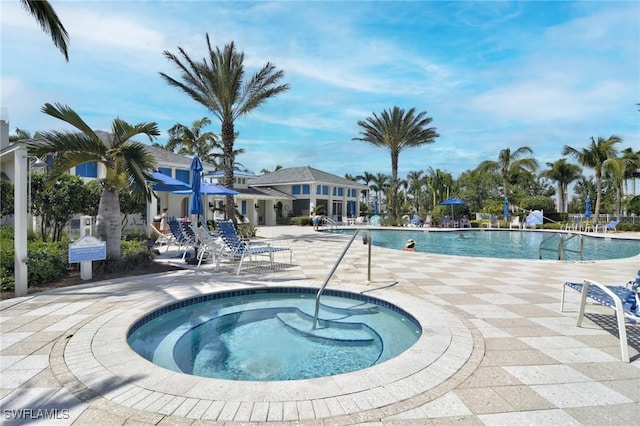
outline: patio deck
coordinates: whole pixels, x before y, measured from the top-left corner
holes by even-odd
[[[112,425],[141,424],[219,425],[271,423],[281,425],[398,425],[461,424],[512,425],[533,424],[617,425],[637,423],[640,398],[640,326],[629,326],[631,364],[621,362],[618,338],[602,327],[615,326],[609,310],[591,316],[583,328],[575,327],[579,293],[568,292],[568,312],[560,313],[560,295],[564,281],[590,278],[607,283],[627,283],[640,267],[640,255],[630,259],[590,262],[507,260],[434,255],[373,247],[372,281],[367,283],[367,247],[356,240],[328,286],[363,293],[391,301],[421,319],[425,331],[417,345],[397,358],[361,372],[325,378],[287,382],[233,382],[182,375],[152,365],[128,349],[124,340],[128,326],[144,312],[179,299],[213,291],[258,286],[296,286],[319,287],[344,247],[348,236],[315,232],[309,227],[260,227],[258,236],[281,239],[293,252],[293,268],[271,270],[245,268],[238,277],[232,264],[215,273],[211,266],[158,275],[136,277],[68,287],[0,302],[0,391],[3,425],[30,424],[39,419],[44,424]],[[163,255],[162,262],[180,262]]]

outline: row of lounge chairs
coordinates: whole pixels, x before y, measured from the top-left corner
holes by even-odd
[[[268,257],[270,267],[275,267],[274,254],[280,252],[289,252],[288,266],[292,265],[292,254],[288,247],[273,246],[269,241],[250,241],[242,238],[238,233],[232,221],[215,221],[215,233],[207,228],[180,221],[174,218],[170,218],[169,223],[170,234],[163,235],[155,242],[166,244],[165,253],[171,245],[178,246],[178,254],[184,260],[192,248],[195,255],[194,263],[199,267],[205,262],[211,261],[215,266],[215,270],[218,271],[222,261],[237,262],[236,274],[239,274],[245,262],[257,260],[258,255]]]
[[[570,230],[588,232],[605,232],[605,233],[610,231],[617,232],[617,226],[620,222],[616,220],[612,220],[605,224],[596,223],[585,221],[581,217],[576,217],[573,221],[567,223],[562,226],[562,229],[566,230]]]

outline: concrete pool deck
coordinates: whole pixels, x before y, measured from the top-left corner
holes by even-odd
[[[258,236],[277,239],[293,251],[293,267],[273,270],[247,268],[238,277],[230,264],[215,273],[210,265],[164,274],[149,275],[62,288],[0,302],[0,392],[3,424],[75,424],[108,425],[143,424],[178,425],[225,424],[337,425],[346,424],[383,425],[474,424],[501,425],[542,424],[635,424],[640,410],[640,385],[639,326],[629,326],[631,363],[621,362],[618,337],[603,329],[611,324],[611,311],[590,316],[582,328],[576,327],[578,293],[568,290],[567,312],[560,312],[559,303],[563,282],[590,278],[607,283],[623,284],[634,278],[640,266],[640,258],[591,262],[563,262],[544,260],[508,260],[435,255],[372,247],[371,283],[367,281],[367,246],[356,240],[329,283],[330,288],[361,292],[390,301],[419,318],[425,328],[419,344],[395,359],[363,371],[325,378],[290,382],[228,382],[173,373],[148,363],[129,349],[124,342],[128,326],[146,312],[169,302],[214,291],[261,286],[296,286],[319,287],[345,246],[349,236],[315,232],[309,227],[259,227]],[[168,254],[158,261],[183,263]],[[617,236],[639,238],[638,234],[623,233]]]

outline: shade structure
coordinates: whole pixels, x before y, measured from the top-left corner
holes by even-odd
[[[454,213],[453,206],[456,205],[462,205],[466,204],[464,201],[454,197],[455,198],[450,198],[440,203],[440,205],[449,205],[451,206],[452,220],[454,217]]]
[[[240,193],[238,192],[220,185],[204,182],[200,182],[200,188],[199,193],[202,195],[217,195],[219,196],[236,195]],[[193,192],[190,188],[186,190],[180,190],[172,191],[176,194],[190,194]]]
[[[504,214],[505,218],[509,216],[509,201],[507,197],[505,197],[504,200]]]
[[[585,212],[584,214],[586,218],[592,217],[591,216],[591,200],[589,196],[587,196],[585,203]]]
[[[169,192],[181,190],[186,190],[190,191],[190,185],[184,182],[175,179],[158,171],[154,171],[152,174],[154,181],[150,182],[154,191],[163,192]]]
[[[191,191],[192,191],[189,209],[190,213],[200,216],[204,212],[201,194],[201,176],[203,168],[202,162],[198,156],[194,157],[192,162],[190,168],[192,174]]]

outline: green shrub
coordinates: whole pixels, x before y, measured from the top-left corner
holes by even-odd
[[[246,224],[239,224],[238,227],[238,232],[241,237],[245,239],[248,239],[255,238],[256,234],[256,228],[253,224],[249,223],[244,223]]]
[[[33,241],[28,244],[27,252],[28,256],[27,264],[28,266],[28,286],[36,286],[58,280],[68,275],[69,270],[68,255],[68,241],[45,242],[39,241]]]
[[[148,248],[146,244],[139,241],[122,241],[121,246],[121,258],[119,259],[109,256],[104,260],[93,262],[93,271],[108,274],[117,272],[141,270],[148,268],[153,260],[153,254]]]

